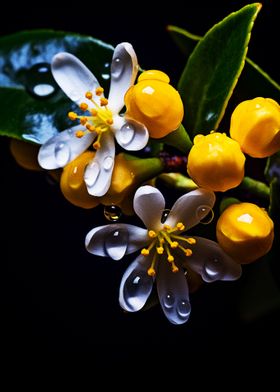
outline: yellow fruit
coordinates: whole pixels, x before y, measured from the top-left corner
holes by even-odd
[[[243,101],[236,107],[231,116],[230,135],[234,139],[239,143],[244,152],[253,157],[262,158],[270,156],[280,150],[280,107],[277,102],[269,98],[258,97],[251,100]]]
[[[151,137],[154,138],[161,138],[178,128],[182,121],[184,112],[182,100],[177,90],[174,89],[169,83],[169,77],[163,72],[155,70],[149,70],[141,74],[138,79],[138,83],[130,88],[127,92],[125,98],[125,102],[127,110],[127,116],[132,118],[144,124],[147,128]]]
[[[86,166],[94,157],[95,153],[91,151],[87,151],[82,154],[74,160],[64,167],[63,172],[61,176],[60,183],[60,187],[63,194],[66,199],[73,204],[79,207],[87,209],[93,208],[97,206],[100,202],[99,198],[89,195],[84,181],[84,171]]]
[[[11,139],[10,144],[10,150],[14,158],[19,165],[25,169],[37,171],[43,170],[42,169],[39,164],[37,159],[38,153],[40,146],[31,143],[16,139]]]
[[[245,157],[240,148],[238,143],[225,135],[217,132],[213,132],[206,136],[198,135],[194,138],[194,144],[190,151],[188,158],[187,171],[194,182],[200,187],[214,191],[226,191],[239,185],[244,176],[244,169]]]
[[[218,220],[216,230],[217,239],[220,245],[225,251],[229,255],[238,263],[243,264],[251,263],[267,253],[271,248],[274,237],[274,224],[273,222],[265,210],[252,203],[240,203],[238,204],[233,204],[224,211]]]

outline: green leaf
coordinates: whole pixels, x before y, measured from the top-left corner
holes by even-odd
[[[200,41],[195,48],[189,59],[179,82],[178,88],[183,100],[185,108],[185,117],[184,124],[188,132],[193,135],[200,133],[206,134],[210,131],[217,128],[224,114],[227,104],[243,68],[251,31],[255,19],[261,7],[261,3],[255,3],[245,6],[240,10],[231,14],[219,23],[212,27]]]
[[[79,57],[95,75],[103,87],[107,89],[110,76],[110,66],[113,50],[112,46],[91,37],[69,33],[47,30],[36,30],[28,32],[20,32],[0,39],[0,99],[1,103],[0,110],[0,134],[41,144],[45,142],[50,137],[72,125],[73,125],[67,117],[69,111],[75,110],[76,105],[66,97],[64,93],[59,89],[52,77],[49,67],[52,57],[57,53],[62,51],[71,53]],[[50,95],[40,96],[34,92],[34,87],[43,84],[54,90]]]
[[[198,42],[202,39],[202,37],[197,35],[193,34],[186,30],[177,26],[172,25],[168,25],[166,30],[170,33],[171,37],[178,47],[184,56],[185,55],[187,59],[190,56]]]
[[[260,67],[253,61],[250,58],[246,57],[246,61],[244,67],[234,91],[235,101],[239,103],[244,100],[252,99],[258,96],[269,97],[279,102],[280,100],[280,85],[274,80]],[[187,60],[202,37],[191,33],[188,31],[179,27],[170,25],[167,28],[172,38],[180,50],[186,57]]]

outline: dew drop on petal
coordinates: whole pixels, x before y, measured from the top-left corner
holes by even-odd
[[[120,135],[119,137],[122,144],[125,145],[129,144],[132,140],[134,136],[135,132],[134,128],[132,125],[132,124],[127,123],[123,125],[120,130]]]
[[[67,143],[59,142],[55,145],[54,152],[54,154],[57,164],[61,167],[65,166],[69,161],[70,159],[70,149]]]
[[[51,72],[49,63],[38,63],[33,65],[30,69],[26,71],[25,76],[25,81],[27,89],[31,94],[37,98],[47,98],[51,96],[57,89],[57,85],[53,77]]]
[[[161,220],[162,225],[166,220],[170,212],[170,209],[164,209],[162,213]]]
[[[112,78],[117,79],[122,75],[124,68],[124,66],[120,58],[116,57],[112,62],[111,69],[111,74]]]
[[[177,307],[177,311],[179,316],[185,318],[189,315],[191,311],[191,307],[190,303],[188,299],[180,299],[178,302]]]
[[[207,224],[211,223],[214,217],[214,213],[212,209],[207,205],[202,205],[198,207],[196,211],[196,214],[201,224]]]
[[[109,156],[105,157],[102,164],[105,171],[106,170],[110,170],[112,168],[114,161],[113,157]]]
[[[205,271],[205,274],[211,279],[220,279],[218,278],[222,275],[224,268],[223,264],[222,264],[218,258],[214,258],[209,260],[208,260],[204,267]]]
[[[147,297],[151,290],[151,277],[144,271],[133,271],[129,277],[127,278],[126,283],[124,289],[124,298],[128,305],[134,309],[140,309],[146,301]]]
[[[97,180],[100,173],[100,168],[98,163],[94,161],[87,165],[85,172],[84,179],[85,183],[89,186],[93,186]]]
[[[175,298],[173,294],[170,292],[168,293],[167,293],[163,299],[163,304],[165,308],[169,309],[173,307],[175,302]]]
[[[104,69],[102,70],[101,77],[105,80],[109,80],[110,78],[110,63],[108,62],[107,61],[104,65]]]
[[[122,228],[123,229],[117,229],[111,232],[106,236],[105,243],[105,249],[107,253],[108,256],[115,260],[120,260],[124,255],[126,251],[128,244],[128,233],[126,229]]]
[[[119,220],[122,214],[122,212],[120,208],[118,206],[114,205],[104,206],[104,215],[106,219],[112,222],[115,222]]]

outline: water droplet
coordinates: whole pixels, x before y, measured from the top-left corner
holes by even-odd
[[[113,59],[111,66],[111,77],[115,79],[117,79],[121,76],[124,69],[123,64],[120,58],[116,57],[117,58]]]
[[[224,266],[223,265],[218,258],[213,258],[209,260],[208,260],[204,267],[205,271],[205,273],[209,278],[210,279],[219,279],[220,276],[222,276],[224,270]]]
[[[115,260],[120,260],[124,255],[126,251],[128,243],[128,233],[126,229],[123,228],[114,230],[108,234],[105,240],[105,248],[108,255],[110,257]]]
[[[170,209],[164,209],[162,213],[161,221],[162,225],[166,220],[170,212]]]
[[[114,161],[113,157],[109,156],[108,156],[104,158],[103,163],[103,168],[106,170],[110,170],[112,168]]]
[[[163,301],[164,306],[168,309],[172,308],[174,306],[175,300],[174,295],[171,293],[167,293],[164,298]]]
[[[30,93],[38,98],[47,98],[53,95],[57,89],[57,85],[52,75],[49,63],[39,63],[32,66],[25,74],[25,81],[27,89]]]
[[[54,154],[58,165],[61,167],[65,166],[69,161],[70,157],[70,149],[67,143],[59,142],[61,143],[57,143],[54,150]]]
[[[92,186],[94,185],[97,180],[100,173],[100,168],[98,163],[94,161],[87,165],[85,172],[84,179],[84,180],[87,185],[91,187]]]
[[[110,78],[110,63],[108,62],[104,64],[104,69],[102,73],[101,74],[102,78],[105,80],[109,80]]]
[[[201,224],[207,224],[211,223],[214,217],[214,213],[212,209],[207,205],[202,205],[198,207],[196,213],[199,220]]]
[[[190,314],[191,310],[190,301],[189,303],[188,299],[183,299],[178,301],[177,309],[178,315],[184,318],[185,318]]]
[[[153,280],[145,271],[141,271],[133,271],[127,279],[124,288],[124,297],[126,302],[134,311],[142,308],[146,301],[149,294],[150,294],[153,282]]]
[[[127,123],[123,125],[120,130],[120,141],[121,141],[123,145],[125,145],[129,144],[132,140],[134,136],[135,133],[134,128],[132,125],[132,124]]]
[[[122,212],[120,208],[118,206],[114,205],[104,206],[104,215],[106,219],[112,222],[114,222],[118,221],[122,214]]]

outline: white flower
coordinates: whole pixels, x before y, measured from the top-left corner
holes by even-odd
[[[130,43],[121,43],[115,48],[111,66],[111,82],[108,100],[104,98],[103,91],[94,75],[78,58],[68,53],[59,53],[53,57],[51,67],[54,78],[65,94],[85,112],[89,112],[89,116],[80,116],[70,111],[69,116],[72,120],[80,119],[81,124],[66,130],[53,137],[41,146],[38,157],[39,164],[46,169],[54,169],[63,167],[82,153],[92,144],[97,151],[94,158],[88,165],[85,171],[84,179],[89,193],[94,196],[101,196],[105,194],[110,186],[115,154],[114,136],[121,147],[127,150],[135,151],[144,148],[148,141],[148,132],[145,126],[132,119],[118,114],[124,106],[124,96],[129,87],[134,83],[138,70],[137,58],[133,48]]]
[[[134,312],[140,310],[145,304],[152,290],[153,283],[156,277],[158,295],[161,306],[170,323],[181,324],[188,320],[190,313],[189,295],[187,282],[184,272],[184,266],[188,266],[196,272],[200,274],[204,281],[211,282],[218,280],[236,280],[241,274],[241,267],[230,258],[220,247],[216,242],[200,237],[189,237],[184,232],[199,223],[211,210],[215,201],[215,193],[202,189],[198,189],[182,196],[174,204],[164,223],[162,223],[162,215],[165,208],[165,199],[159,190],[150,186],[143,186],[138,189],[134,198],[134,209],[145,225],[147,229],[127,224],[113,224],[92,229],[87,235],[85,242],[87,250],[92,254],[110,257],[115,260],[120,260],[124,255],[132,253],[142,248],[141,255],[136,258],[124,273],[120,286],[119,299],[120,305],[127,311]]]

